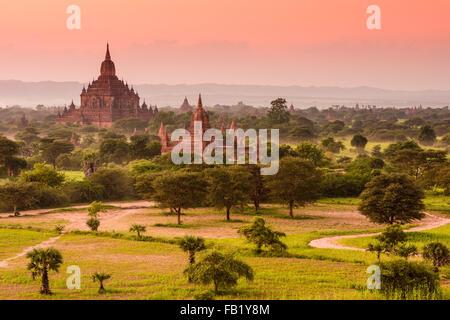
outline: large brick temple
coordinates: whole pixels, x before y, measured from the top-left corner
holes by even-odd
[[[109,45],[107,44],[105,59],[101,64],[100,75],[98,78],[88,85],[87,90],[84,86],[81,93],[81,104],[78,109],[72,101],[69,108],[65,107],[63,113],[59,112],[55,122],[63,124],[70,123],[84,125],[95,125],[101,127],[111,127],[114,121],[126,118],[137,118],[145,120],[149,120],[154,117],[158,111],[156,105],[153,109],[144,103],[140,106],[140,99],[138,93],[132,88],[130,89],[127,84],[116,76],[115,65],[111,58],[109,50]]]

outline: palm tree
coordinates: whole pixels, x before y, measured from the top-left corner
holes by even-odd
[[[26,257],[31,259],[27,267],[28,270],[31,270],[33,279],[37,276],[41,276],[41,285],[40,294],[51,294],[49,287],[49,283],[48,272],[53,271],[58,272],[59,268],[63,261],[62,254],[56,249],[51,247],[44,249],[35,249],[27,253]]]
[[[206,249],[205,240],[200,237],[186,236],[181,240],[179,245],[182,250],[189,253],[189,264],[192,264],[191,265],[195,263],[195,253]]]
[[[138,238],[141,238],[141,232],[146,232],[146,227],[142,225],[135,224],[134,223],[130,229],[130,232],[137,232]]]
[[[206,249],[205,240],[200,237],[186,236],[180,241],[179,245],[182,250],[189,253],[189,266],[190,266],[194,265],[195,261],[195,253]],[[191,282],[192,278],[190,274],[188,274],[188,281]]]
[[[98,291],[98,293],[103,293],[106,291],[103,284],[104,281],[110,279],[111,277],[111,275],[104,272],[98,273],[99,272],[95,272],[92,276],[93,282],[99,281],[100,287]]]
[[[450,263],[450,250],[443,244],[439,242],[433,242],[426,245],[423,249],[423,257],[424,259],[432,262],[434,267],[435,272],[439,272],[439,268],[445,265]]]
[[[235,259],[233,254],[224,254],[218,251],[214,251],[204,256],[198,263],[190,266],[185,272],[191,277],[193,282],[207,285],[213,282],[215,295],[219,293],[219,289],[227,289],[231,287],[236,286],[239,278],[244,277],[251,282],[254,278],[254,272],[252,268],[241,260]]]

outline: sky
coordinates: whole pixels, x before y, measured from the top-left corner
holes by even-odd
[[[353,87],[368,86],[390,89],[423,90],[427,89],[450,90],[450,1],[446,0],[175,0],[44,0],[38,1],[14,0],[0,3],[0,80],[12,79],[28,81],[72,81],[87,82],[98,75],[108,41],[118,76],[134,84],[153,84],[208,83]],[[369,16],[365,11],[369,5],[378,5],[381,13],[381,30],[368,30],[366,23]],[[67,29],[66,22],[70,15],[65,11],[70,4],[79,6],[81,14],[81,29],[72,30]]]

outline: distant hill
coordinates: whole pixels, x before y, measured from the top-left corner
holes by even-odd
[[[445,106],[450,105],[450,91],[427,90],[423,91],[410,91],[390,90],[367,87],[341,88],[337,87],[268,86],[254,85],[230,85],[206,83],[189,85],[143,84],[134,86],[141,98],[145,99],[147,104],[158,105],[159,107],[170,106],[178,107],[183,103],[184,95],[188,97],[190,104],[195,105],[198,93],[202,93],[204,104],[210,106],[217,104],[233,105],[241,101],[248,105],[259,106],[268,106],[272,100],[278,97],[285,97],[289,104],[293,103],[296,108],[306,108],[312,106],[316,106],[320,108],[326,108],[336,104],[350,106],[357,103],[380,106],[413,106],[421,104],[425,107],[430,106]],[[35,82],[26,82],[14,80],[0,80],[0,106],[13,105],[21,105],[27,107],[33,107],[39,104],[43,104],[48,106],[69,104],[73,98],[75,105],[79,104],[79,97],[83,84],[76,82],[55,82],[51,81]]]

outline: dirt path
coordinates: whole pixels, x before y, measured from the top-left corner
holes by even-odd
[[[308,245],[312,247],[319,248],[337,249],[341,249],[361,251],[365,251],[365,249],[347,246],[340,244],[339,240],[343,239],[352,238],[358,238],[378,235],[381,233],[364,233],[366,234],[350,235],[328,237],[312,240]],[[446,225],[450,223],[450,219],[436,216],[428,213],[425,213],[427,217],[423,221],[421,225],[404,231],[406,232],[423,231],[427,230],[432,229]]]
[[[0,261],[0,268],[4,268],[8,266],[8,262],[16,259],[23,256],[30,251],[34,249],[44,248],[47,247],[57,241],[61,236],[62,235],[58,235],[58,236],[50,238],[47,240],[36,245],[28,247],[18,254],[12,257],[6,259],[2,261]]]
[[[80,213],[67,215],[67,212],[63,213],[55,213],[52,215],[60,215],[70,222],[65,227],[64,232],[60,235],[48,239],[38,244],[26,248],[14,256],[0,261],[0,268],[4,268],[8,266],[8,262],[23,256],[28,252],[34,249],[45,248],[53,244],[66,232],[74,230],[80,230],[87,229],[86,222],[86,214],[83,209],[89,207],[86,205],[84,206],[80,206],[68,207],[73,208],[80,209]],[[146,208],[155,204],[153,202],[143,201],[135,201],[137,202],[121,203],[106,203],[106,204],[115,206],[121,208],[120,210],[112,209],[106,213],[102,213],[99,218],[101,222],[112,221],[125,217],[127,215],[136,213],[136,210]],[[45,210],[31,210],[22,212],[22,215],[37,215],[46,213],[50,211],[47,209]]]
[[[106,202],[103,204],[114,206],[119,208],[134,209],[146,208],[155,205],[155,202],[145,201],[135,201],[131,202]],[[48,213],[54,210],[69,209],[85,209],[90,205],[81,205],[79,206],[73,206],[60,208],[48,209],[39,209],[33,210],[21,211],[21,216],[26,216],[44,214]],[[4,217],[8,217],[12,215],[10,211],[9,213],[0,213],[0,218]]]

